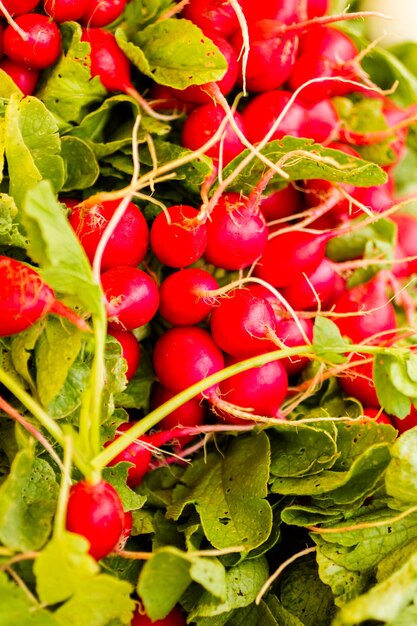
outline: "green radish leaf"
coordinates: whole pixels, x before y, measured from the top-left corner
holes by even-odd
[[[35,351],[36,377],[37,387],[39,398],[42,404],[47,407],[60,392],[66,380],[69,371],[76,359],[81,349],[83,338],[83,334],[71,324],[63,324],[61,320],[54,318],[49,318],[44,331],[37,342]],[[61,355],[58,362],[56,358],[57,354]]]
[[[10,182],[9,191],[19,209],[23,206],[27,192],[35,187],[39,181],[45,179],[49,180],[52,187],[56,193],[62,188],[65,176],[64,163],[60,153],[60,139],[57,125],[51,113],[41,101],[34,97],[29,96],[22,99],[14,94],[10,99],[6,111],[5,148]]]
[[[0,624],[3,626],[15,626],[19,624],[30,626],[59,626],[59,622],[55,619],[54,615],[29,599],[28,595],[13,581],[9,578],[5,572],[0,571],[0,596],[2,600],[0,604]]]
[[[115,391],[114,402],[115,406],[127,409],[143,409],[148,412],[150,405],[151,390],[156,378],[152,363],[151,357],[148,351],[142,349],[139,368],[134,377],[129,382],[126,388],[120,392]]]
[[[415,74],[393,54],[389,51],[381,47],[373,47],[372,51],[363,58],[362,62],[362,66],[374,82],[384,89],[391,89],[396,83],[396,88],[391,97],[399,106],[406,107],[417,102],[417,78]]]
[[[289,178],[285,178],[277,174],[271,179],[271,188],[285,186],[289,181],[304,179],[320,179],[334,182],[349,183],[362,187],[377,185],[386,182],[388,176],[378,165],[351,156],[337,150],[326,148],[310,139],[303,139],[286,136],[282,139],[269,142],[261,151],[272,162],[279,165]],[[248,195],[262,178],[268,170],[267,166],[257,158],[253,158],[233,181],[229,189]],[[231,175],[241,161],[249,155],[249,151],[245,150],[224,168],[223,173],[224,180]]]
[[[406,392],[410,389],[408,376],[404,376],[404,371],[396,354],[378,354],[374,361],[374,371],[373,375],[376,393],[381,405],[387,413],[392,414],[400,418],[406,417],[411,409],[411,401]],[[412,381],[411,390],[416,384]]]
[[[349,260],[355,258],[362,257],[367,250],[367,246],[372,245],[371,249],[368,248],[368,254],[373,251],[375,256],[378,254],[383,254],[384,258],[391,259],[393,254],[393,249],[396,243],[397,231],[397,227],[391,220],[384,218],[379,218],[377,221],[362,228],[352,228],[351,232],[334,237],[329,241],[326,247],[326,255],[332,260],[338,262]],[[361,217],[351,221],[351,224],[357,226],[366,218]]]
[[[335,523],[343,519],[343,515],[342,510],[338,511],[333,508],[330,510],[314,505],[299,505],[295,504],[285,508],[282,512],[281,517],[283,522],[290,525],[305,527],[306,526],[317,526],[318,524]]]
[[[280,600],[284,608],[299,619],[306,626],[317,626],[318,623],[322,626],[330,626],[333,617],[335,613],[334,599],[330,588],[322,582],[318,574],[315,556],[308,558],[303,558],[285,570],[279,582],[280,592]]]
[[[41,319],[26,330],[14,336],[11,343],[11,353],[12,361],[16,371],[32,389],[35,389],[35,383],[33,379],[33,371],[31,371],[31,362],[35,347],[38,340],[45,328],[46,323],[46,319]]]
[[[319,571],[320,579],[331,588],[336,606],[342,606],[352,599],[358,596],[368,588],[373,574],[369,570],[361,571],[355,571],[346,568],[336,563],[329,557],[325,555],[319,546],[316,556]]]
[[[224,568],[216,559],[206,558],[183,552],[170,546],[155,550],[152,558],[145,563],[140,574],[138,585],[138,591],[147,613],[152,620],[162,619],[172,610],[192,581],[198,583],[216,598],[223,600],[226,596],[226,576]]]
[[[159,17],[163,15],[176,4],[171,0],[130,0],[125,9],[124,13],[124,17],[130,28],[143,28],[156,21]]]
[[[61,140],[61,155],[64,160],[66,169],[66,178],[62,190],[67,192],[75,190],[86,189],[93,186],[99,175],[100,170],[93,151],[86,142],[76,137],[64,136]]]
[[[3,544],[13,550],[25,552],[42,548],[49,536],[55,511],[58,493],[58,485],[55,479],[55,475],[51,467],[45,460],[35,457],[35,452],[32,446],[19,451],[13,461],[10,473],[0,487],[0,539]]]
[[[373,620],[382,621],[395,620],[403,609],[414,599],[417,591],[417,554],[413,554],[402,567],[386,580],[374,586],[366,593],[352,600],[342,608],[333,622],[334,626],[354,626],[362,621]]]
[[[7,100],[14,94],[21,96],[23,95],[18,87],[14,82],[7,72],[0,68],[0,98]]]
[[[82,396],[89,383],[91,370],[90,364],[84,360],[80,353],[68,371],[67,376],[59,392],[49,404],[48,409],[49,414],[56,419],[71,418],[77,416],[81,403]]]
[[[183,89],[192,84],[202,84],[212,81],[217,81],[222,78],[227,68],[226,60],[212,41],[203,34],[201,30],[190,21],[182,19],[165,19],[135,32],[128,42],[125,32],[120,29],[115,33],[119,45],[134,65],[144,74],[150,77],[157,83],[180,89]]]
[[[304,626],[304,622],[302,622],[294,615],[285,609],[279,600],[275,595],[270,594],[266,597],[265,602],[273,615],[278,621],[277,622],[278,626],[282,624],[286,626]]]
[[[417,502],[417,430],[412,428],[401,435],[394,444],[391,449],[392,459],[387,469],[385,476],[385,480],[386,490],[389,495],[399,501],[410,503]]]
[[[377,582],[381,582],[385,580],[400,568],[417,550],[417,538],[414,538],[387,555],[378,563],[376,570],[376,578]]]
[[[94,282],[91,266],[75,234],[71,228],[63,212],[62,207],[56,200],[51,187],[47,181],[42,181],[27,194],[24,206],[24,224],[31,239],[28,251],[31,257],[41,265],[43,278],[52,288],[61,293],[71,296],[73,302],[78,303],[88,311],[100,315],[102,306],[101,288]]]
[[[337,447],[339,454],[332,468],[337,471],[347,471],[353,462],[374,445],[385,444],[391,445],[395,440],[397,436],[396,430],[391,425],[380,424],[375,421],[371,420],[365,418],[347,422],[336,422],[335,425],[337,432]]]
[[[0,246],[10,246],[22,248],[26,248],[28,243],[27,239],[17,218],[18,214],[18,210],[13,198],[9,195],[0,193]]]
[[[204,474],[198,477],[192,488],[170,507],[167,512],[168,518],[177,519],[186,504],[194,504],[200,516],[202,525],[207,538],[214,547],[219,549],[232,548],[248,551],[256,548],[266,541],[271,532],[272,520],[272,510],[265,498],[267,494],[267,482],[269,475],[269,440],[263,432],[253,436],[240,437],[232,441],[224,457],[217,456],[209,466],[200,468]]]
[[[207,624],[217,623],[213,620],[217,617],[239,608],[245,607],[253,603],[262,585],[266,580],[268,576],[268,565],[265,557],[260,557],[255,559],[246,560],[231,568],[226,573],[226,591],[224,600],[220,600],[207,591],[202,594],[198,601],[189,614],[188,619],[191,623],[194,620],[201,624]],[[208,621],[204,622],[201,618],[207,618]]]
[[[103,468],[103,478],[115,488],[122,502],[124,510],[128,511],[140,509],[146,501],[146,497],[135,493],[133,490],[128,487],[126,483],[128,471],[131,463],[121,462],[114,466]]]
[[[345,362],[346,358],[341,351],[348,352],[349,350],[349,344],[343,339],[339,329],[336,324],[327,318],[318,315],[315,320],[314,324],[313,345],[314,352],[323,360],[336,364]],[[335,349],[338,349],[337,353]]]
[[[37,94],[51,113],[55,116],[57,123],[65,129],[71,128],[71,124],[76,124],[81,122],[88,111],[92,106],[101,102],[105,97],[107,93],[98,77],[91,77],[90,43],[81,41],[82,29],[78,23],[72,21],[63,23],[59,26],[63,35],[64,53],[54,65],[48,70]]]

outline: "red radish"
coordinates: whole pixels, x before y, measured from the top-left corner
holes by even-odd
[[[48,313],[54,313],[65,318],[82,330],[89,330],[86,322],[73,311],[57,300],[51,288],[46,284],[35,270],[21,262],[5,256],[0,256],[0,281],[2,292],[1,300],[0,337],[15,334],[25,330]]]
[[[84,536],[90,543],[89,553],[94,559],[99,560],[105,557],[116,548],[123,532],[125,515],[120,498],[115,489],[108,483],[102,480],[95,484],[82,480],[71,487],[67,505],[66,530]]]
[[[205,330],[196,326],[183,326],[170,329],[160,336],[155,345],[153,358],[154,368],[157,376],[162,385],[174,392],[179,392],[204,379],[208,376],[222,369],[224,365],[223,355],[209,333]],[[215,389],[209,388],[204,391],[204,395],[215,393]]]
[[[203,146],[218,130],[226,115],[223,109],[220,105],[213,103],[207,103],[196,108],[188,115],[183,127],[181,137],[181,142],[183,146],[191,150],[196,150]],[[236,157],[244,148],[244,146],[228,122],[225,129],[223,141],[217,143],[206,151],[206,155],[212,158],[216,161],[219,159],[221,150],[223,163],[226,164]],[[234,117],[236,124],[243,133],[244,131],[244,126],[242,118],[238,112],[234,112]]]
[[[257,95],[249,102],[243,110],[242,115],[245,130],[247,137],[252,143],[259,143],[269,131],[289,101],[292,95],[290,91],[274,89]],[[297,99],[290,107],[278,127],[271,136],[271,140],[275,139],[279,139],[287,135],[294,136],[298,136],[298,130],[304,118],[305,112]]]
[[[87,0],[87,6],[81,17],[80,21],[88,26],[89,28],[94,27],[102,27],[112,23],[123,13],[127,0]]]
[[[309,81],[316,78],[328,78],[331,80],[322,80],[314,84],[310,84],[303,88],[300,95],[305,100],[311,102],[317,102],[324,98],[330,98],[336,96],[341,96],[350,93],[355,90],[355,86],[342,80],[333,80],[337,77],[350,81],[358,80],[357,73],[352,64],[338,64],[328,60],[324,57],[313,56],[307,52],[298,57],[290,76],[289,81],[289,85],[294,91],[303,86]]]
[[[261,200],[259,207],[267,222],[287,217],[295,214],[301,210],[302,204],[302,198],[301,193],[292,185],[290,184],[281,190],[272,193]]]
[[[187,268],[173,273],[165,279],[161,284],[159,292],[160,298],[159,313],[170,323],[174,325],[191,325],[199,323],[205,319],[213,307],[213,301],[201,294],[201,292],[216,290],[218,286],[217,282],[213,276],[207,271],[197,268]]]
[[[166,617],[160,620],[153,621],[143,612],[137,610],[134,614],[131,623],[130,621],[131,626],[186,626],[186,620],[185,618],[178,608],[174,608]]]
[[[150,90],[150,96],[152,100],[152,106],[154,110],[175,111],[186,113],[189,112],[195,108],[195,104],[181,99],[175,90],[172,88],[154,83]],[[179,90],[178,94],[181,93]]]
[[[315,26],[308,29],[300,38],[299,46],[300,54],[307,54],[317,57],[324,57],[328,60],[337,63],[353,59],[358,53],[358,49],[349,36],[333,27],[329,26]]]
[[[167,415],[159,424],[162,429],[172,431],[179,427],[193,427],[202,425],[205,421],[205,409],[201,400],[191,399]],[[154,408],[158,407],[174,397],[175,393],[159,384],[157,388],[153,401]],[[180,441],[182,447],[194,437],[182,435]]]
[[[21,15],[32,12],[36,8],[39,3],[39,0],[2,0],[4,6],[9,13],[13,16]],[[1,14],[1,8],[0,11]]]
[[[107,303],[108,327],[113,330],[133,330],[149,322],[155,314],[159,305],[159,297],[158,288],[154,280],[141,269],[129,266],[121,266],[105,271],[101,277],[102,287],[106,297]]]
[[[365,188],[356,187],[353,194],[356,200],[365,205],[369,209],[377,213],[381,213],[395,204],[393,196],[394,191],[392,179],[388,179],[387,182],[378,186],[372,186]],[[353,216],[357,215],[359,212],[363,213],[360,209],[356,208],[353,212]]]
[[[311,274],[321,263],[325,255],[326,244],[333,235],[329,233],[317,234],[301,231],[291,231],[276,235],[269,240],[262,256],[255,267],[255,275],[268,282],[275,287],[284,287],[300,279],[304,273]]]
[[[417,218],[410,214],[396,214],[390,217],[397,226],[397,240],[403,255],[401,256],[406,257],[417,256]],[[407,262],[406,275],[410,275],[417,272],[417,258]],[[393,271],[396,274],[396,267],[394,264]]]
[[[181,17],[188,19],[198,26],[210,37],[213,32],[227,39],[239,28],[239,23],[235,11],[229,2],[222,0],[190,0],[188,4],[182,9]]]
[[[330,99],[323,98],[318,102],[311,103],[300,101],[304,109],[304,117],[298,131],[299,136],[313,139],[316,143],[322,143],[327,142],[338,133],[338,119],[336,111]]]
[[[67,21],[78,21],[86,11],[88,6],[89,0],[44,0],[44,10],[54,21],[59,23]]]
[[[256,368],[252,368],[230,377],[219,384],[219,397],[228,403],[250,410],[256,415],[271,417],[275,416],[287,394],[288,386],[288,378],[284,367],[280,361],[273,361]],[[216,412],[228,423],[237,424],[250,423],[243,419],[233,416],[232,412],[227,414],[227,408],[220,404]],[[226,366],[236,364],[241,359],[234,357],[227,357],[225,361]],[[211,401],[216,408],[216,398],[210,398]]]
[[[119,91],[127,93],[133,88],[130,77],[130,63],[127,57],[118,45],[114,35],[109,31],[104,30],[100,28],[90,28],[83,30],[81,40],[90,43],[91,49],[90,55],[91,59],[91,75],[99,77],[104,87],[109,91]]]
[[[15,22],[28,36],[28,40],[23,40],[20,34],[9,24],[5,30],[4,37],[4,50],[6,55],[16,63],[22,64],[31,69],[39,70],[44,69],[54,64],[58,59],[62,51],[60,30],[56,24],[50,20],[48,16],[42,15],[35,13],[27,13],[16,18]]]
[[[395,416],[391,416],[391,418],[393,425],[399,432],[401,434],[414,427],[417,426],[417,409],[412,405],[410,412],[406,417],[401,419]]]
[[[113,337],[121,344],[123,357],[126,361],[127,365],[127,370],[125,374],[128,381],[133,377],[139,367],[140,357],[140,345],[134,334],[129,331],[117,330],[109,330],[109,334]]]
[[[378,423],[382,424],[393,425],[392,421],[389,416],[380,409],[373,407],[366,407],[362,409],[364,415],[373,419]]]
[[[336,279],[336,273],[333,264],[325,257],[317,268],[310,275],[304,275],[294,282],[287,286],[282,288],[281,292],[283,296],[292,307],[297,310],[312,310],[320,308],[326,308],[332,297],[334,292]]]
[[[395,312],[393,305],[387,298],[386,280],[378,274],[375,278],[368,282],[348,290],[336,299],[333,310],[337,313],[352,313],[346,317],[339,317],[334,320],[341,333],[349,338],[356,344],[376,334],[383,333],[387,336],[386,331],[390,331],[392,337],[397,327]]]
[[[215,342],[221,349],[230,355],[243,358],[263,353],[278,348],[271,339],[275,329],[275,314],[268,301],[254,296],[249,289],[235,289],[219,300],[219,304],[213,309],[210,320],[210,327]]]
[[[322,16],[326,14],[329,8],[329,0],[307,0],[307,15],[308,19],[313,19],[311,18]]]
[[[168,208],[165,212],[161,212],[155,219],[152,225],[150,235],[151,246],[154,253],[162,263],[171,267],[181,268],[190,265],[199,259],[205,251],[207,240],[206,226],[197,220],[199,211],[191,206],[183,205],[175,205]]]
[[[310,319],[304,318],[300,318],[297,325],[294,319],[280,317],[279,312],[276,315],[276,328],[275,332],[280,341],[288,348],[306,345],[306,341],[305,337],[311,342],[313,341],[313,323]],[[305,357],[294,356],[294,357],[282,359],[281,361],[289,376],[294,376],[299,374],[309,363],[309,359]],[[305,336],[300,331],[301,326]]]
[[[6,25],[0,18],[0,58],[1,60],[4,55],[4,48],[3,43],[4,31],[6,27]]]
[[[298,36],[292,33],[288,35],[283,34],[281,30],[283,23],[273,19],[264,19],[248,25],[250,46],[246,71],[246,87],[251,92],[261,92],[277,88],[284,84],[290,76],[295,63],[298,47]],[[230,41],[239,56],[243,43],[241,32],[237,31]],[[241,70],[238,79],[239,84],[243,85],[243,75]]]
[[[123,550],[127,541],[131,534],[133,527],[133,517],[131,511],[127,511],[124,515],[124,521],[123,530],[118,543],[115,549],[117,551]]]
[[[287,24],[299,21],[299,10],[300,0],[264,0],[261,2],[254,2],[254,0],[241,0],[242,9],[244,13],[247,22],[254,23],[264,19],[279,20]]]
[[[265,219],[262,214],[253,204],[250,198],[246,199],[236,192],[223,193],[210,215],[210,219],[207,223],[207,245],[204,255],[206,261],[218,267],[229,270],[238,270],[248,267],[258,259],[265,249],[268,238],[268,230]]]
[[[34,69],[29,69],[24,65],[15,62],[7,58],[3,58],[0,62],[0,69],[7,73],[24,95],[30,95],[34,93],[39,79],[39,71]]]
[[[346,396],[355,398],[361,402],[364,406],[380,408],[380,403],[376,393],[373,381],[373,360],[364,364],[352,366],[348,371],[338,378],[339,385]],[[356,354],[355,358],[365,357],[365,355]]]
[[[222,79],[217,82],[217,85],[223,95],[227,95],[235,85],[238,73],[238,64],[236,52],[227,40],[213,33],[210,38],[225,58],[227,63],[227,69],[225,74]],[[213,98],[211,94],[207,93],[206,89],[209,84],[199,85],[192,85],[183,90],[172,89],[172,94],[182,100],[198,104],[203,104],[212,102]]]
[[[109,240],[103,255],[101,267],[103,271],[122,265],[138,266],[145,257],[148,247],[149,235],[147,223],[140,209],[131,201],[127,206],[122,217]],[[119,205],[119,200],[112,200],[86,207],[81,203],[72,208],[69,218],[69,222],[77,235],[91,263],[93,262],[97,247],[108,223]]]

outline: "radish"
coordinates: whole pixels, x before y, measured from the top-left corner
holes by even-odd
[[[276,313],[275,332],[278,339],[288,348],[305,345],[307,338],[311,343],[313,340],[313,323],[311,319],[303,318],[298,319],[298,324],[294,319],[281,317],[279,313]],[[297,357],[285,358],[280,361],[287,372],[288,376],[294,376],[300,374],[309,363],[309,359],[306,357]],[[302,329],[305,336],[300,332],[300,325]]]
[[[158,288],[154,280],[141,269],[129,266],[120,266],[106,271],[101,276],[102,287],[105,294],[109,328],[113,330],[133,330],[149,322],[157,311],[159,304],[159,297]]]
[[[131,626],[186,626],[186,620],[185,618],[178,608],[175,607],[166,617],[160,620],[152,621],[142,610],[142,612],[137,609],[134,614],[131,623],[130,621]]]
[[[38,5],[40,0],[2,0],[4,6],[11,16],[16,16],[32,12]]]
[[[180,268],[190,265],[199,259],[204,253],[207,243],[207,233],[205,224],[198,221],[198,210],[190,206],[184,205],[174,205],[158,215],[153,222],[150,233],[150,241],[153,252],[161,262],[170,267]]]
[[[127,364],[127,369],[125,373],[126,378],[129,382],[138,369],[140,360],[140,345],[134,334],[129,331],[117,330],[113,329],[109,331],[109,335],[115,338],[120,343],[122,350],[122,355]]]
[[[292,185],[290,184],[282,189],[262,198],[259,207],[267,222],[284,218],[295,214],[301,210],[302,206],[302,197],[300,192]]]
[[[201,399],[191,399],[167,415],[159,424],[162,429],[175,432],[175,429],[179,427],[194,427],[203,425],[205,422],[206,411]],[[155,408],[163,404],[176,395],[175,392],[171,391],[160,384],[158,384],[153,400],[153,407]],[[181,447],[193,439],[192,436],[181,435],[180,441]]]
[[[88,1],[83,0],[87,7],[80,17],[80,22],[90,27],[102,27],[110,24],[120,17],[124,10],[127,2],[127,0],[86,0]]]
[[[255,275],[268,282],[275,287],[284,287],[302,278],[303,273],[310,274],[318,267],[323,260],[325,255],[326,244],[333,235],[332,233],[316,234],[302,230],[279,233],[268,241],[266,248],[255,268]]]
[[[122,504],[116,491],[110,484],[103,480],[96,483],[90,483],[86,480],[82,480],[71,486],[70,492],[67,504],[66,529],[71,532],[84,536],[90,543],[89,554],[97,561],[105,557],[116,548],[124,529],[125,516]]]
[[[239,28],[239,23],[235,11],[230,3],[223,0],[190,0],[185,6],[182,11],[181,16],[191,21],[199,27],[210,37],[213,32],[227,39]]]
[[[406,417],[402,419],[395,416],[391,416],[392,423],[395,428],[399,431],[399,435],[416,426],[417,426],[417,409],[412,405],[410,412]]]
[[[7,73],[23,94],[27,96],[33,94],[38,83],[39,75],[39,71],[34,69],[29,69],[24,65],[15,62],[8,58],[3,58],[0,62],[0,69]]]
[[[207,245],[204,255],[206,261],[218,267],[229,270],[238,270],[248,267],[258,259],[266,248],[268,237],[268,230],[265,219],[250,197],[245,199],[235,192],[224,193],[220,198],[210,214],[210,219],[207,223]]]
[[[192,110],[187,117],[183,126],[181,137],[181,142],[183,146],[191,150],[196,150],[203,146],[218,130],[226,115],[223,109],[220,105],[213,103],[209,103],[200,106]],[[243,151],[244,146],[233,130],[228,122],[225,128],[223,141],[217,143],[204,153],[216,162],[219,160],[221,152],[223,164],[227,164],[239,154]],[[241,116],[238,112],[234,112],[234,118],[236,123],[240,130],[244,133],[244,124]]]
[[[74,312],[57,300],[51,288],[46,284],[35,270],[20,261],[0,255],[0,281],[2,292],[1,301],[0,336],[7,336],[24,331],[37,321],[49,313],[54,313],[67,319],[81,330],[88,330],[89,328],[85,321]]]
[[[259,367],[250,369],[230,377],[219,384],[219,395],[220,401],[215,397],[211,397],[210,401],[216,409],[216,413],[228,423],[235,424],[241,424],[247,421],[233,415],[233,406],[228,413],[227,404],[236,405],[252,412],[256,415],[274,417],[286,396],[288,388],[288,378],[284,367],[280,361],[273,361]],[[237,363],[241,359],[234,357],[227,357],[225,361],[226,366]],[[227,402],[222,404],[222,400]]]
[[[275,313],[267,300],[254,296],[249,289],[235,289],[220,299],[219,304],[213,308],[210,320],[210,328],[215,342],[221,349],[230,355],[238,357],[245,358],[278,348],[273,342],[275,327]]]
[[[149,234],[147,223],[140,209],[131,201],[127,206],[121,218],[109,240],[103,254],[101,268],[104,271],[122,265],[138,266],[145,257],[148,248]],[[103,202],[86,207],[81,203],[72,208],[69,217],[69,222],[79,239],[91,263],[93,262],[97,247],[108,223],[119,205],[119,200]]]
[[[78,21],[87,10],[89,2],[89,0],[44,0],[44,10],[54,21],[59,23],[67,21]]]
[[[380,403],[376,393],[373,381],[373,360],[350,367],[348,371],[342,376],[338,377],[339,386],[345,394],[347,396],[355,398],[361,402],[364,406],[380,408]],[[357,354],[356,357],[365,357],[365,355]]]
[[[40,70],[44,69],[54,64],[62,53],[61,34],[57,25],[46,16],[34,13],[27,13],[16,18],[15,23],[28,35],[25,41],[12,25],[8,25],[4,33],[4,51],[7,56],[16,63],[24,65],[29,69]]]
[[[292,93],[286,90],[282,90],[274,89],[257,95],[246,105],[242,112],[242,117],[247,137],[253,143],[259,143],[269,131],[291,98]],[[291,106],[279,125],[272,135],[270,140],[279,139],[287,135],[299,137],[298,131],[304,118],[305,111],[297,99]]]
[[[207,331],[196,326],[183,326],[170,329],[160,336],[155,345],[153,357],[154,369],[159,380],[163,386],[174,392],[179,392],[224,368],[224,360],[221,351]],[[215,393],[215,389],[209,388],[204,391],[202,395],[209,396]]]
[[[131,534],[133,527],[133,517],[131,511],[127,511],[124,515],[124,519],[123,530],[118,543],[114,551],[119,551],[124,549],[125,545]]]
[[[218,286],[217,282],[213,276],[208,272],[202,269],[196,268],[187,268],[173,273],[162,281],[159,291],[160,298],[159,313],[170,323],[174,325],[192,325],[201,322],[207,317],[213,306],[213,301],[201,295],[201,292],[216,290]]]
[[[238,74],[238,62],[236,52],[229,42],[225,39],[216,34],[210,34],[210,38],[225,58],[227,63],[227,68],[226,72],[221,80],[217,81],[217,85],[223,95],[227,95],[235,86]],[[181,100],[198,104],[203,104],[212,102],[213,98],[211,94],[207,93],[206,89],[210,84],[192,85],[183,90],[175,89],[171,89],[172,94]]]
[[[130,78],[130,63],[127,57],[118,45],[114,35],[109,31],[104,30],[100,28],[89,28],[83,30],[81,40],[90,43],[91,49],[91,75],[99,77],[104,87],[109,91],[119,91],[127,93],[133,88]]]
[[[402,252],[405,257],[417,256],[417,218],[410,214],[399,214],[392,215],[390,219],[397,225],[397,236],[398,244]],[[417,272],[417,258],[407,262],[406,275],[408,276]],[[394,264],[393,272],[396,273],[396,267]]]
[[[292,33],[288,35],[282,33],[283,22],[273,19],[265,19],[249,24],[249,38],[250,46],[246,71],[246,87],[251,92],[261,92],[280,87],[289,79],[295,65],[298,48],[298,36]],[[239,56],[243,43],[241,32],[237,31],[230,41]],[[241,70],[238,77],[238,83],[243,86],[243,75]]]
[[[265,0],[262,2],[254,2],[254,0],[241,0],[242,9],[248,23],[254,23],[264,19],[279,20],[284,23],[290,24],[299,20],[299,10],[300,0]]]
[[[387,300],[387,291],[385,279],[379,273],[374,279],[351,289],[338,297],[334,303],[333,310],[337,313],[352,314],[334,319],[341,333],[351,339],[354,343],[358,343],[374,335],[382,333],[386,336],[387,331],[392,335],[396,332],[397,325],[394,307],[391,302]]]
[[[393,426],[393,423],[389,416],[380,409],[378,409],[375,407],[366,407],[362,409],[364,415],[373,419],[380,424],[385,424]]]
[[[320,308],[326,308],[331,301],[334,292],[336,280],[336,273],[333,264],[325,257],[314,271],[308,275],[305,274],[288,286],[281,288],[281,292],[283,296],[295,310],[312,310]]]

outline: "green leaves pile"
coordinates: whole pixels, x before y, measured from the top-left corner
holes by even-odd
[[[361,418],[362,408],[357,401],[343,397],[334,379],[325,382],[284,423],[216,435],[188,462],[159,464],[134,491],[126,486],[127,463],[104,469],[104,478],[117,489],[125,510],[133,513],[133,529],[125,553],[94,562],[83,537],[62,531],[68,472],[81,479],[80,465],[72,467],[70,462],[87,451],[79,426],[83,397],[89,393],[95,354],[95,338],[50,315],[17,335],[0,339],[0,394],[20,416],[13,421],[2,403],[0,417],[0,626],[21,624],[110,626],[129,624],[139,597],[152,621],[164,618],[174,606],[181,605],[190,623],[199,626],[351,626],[362,624],[413,625],[417,620],[417,434],[414,428],[397,438],[395,428]],[[44,74],[37,96],[25,97],[0,69],[0,253],[33,262],[62,301],[87,315],[102,315],[102,295],[87,259],[67,222],[62,199],[127,187],[133,173],[132,132],[139,109],[132,97],[107,94],[99,80],[90,76],[88,49],[77,23],[62,24],[66,52],[53,68]],[[156,82],[176,89],[221,78],[225,61],[215,48],[208,68],[199,29],[184,19],[156,20],[173,4],[165,0],[130,0],[123,23],[115,25],[116,38],[143,80],[145,90]],[[140,158],[139,204],[150,220],[158,210],[152,202],[154,158],[169,171],[170,179],[156,186],[155,197],[161,202],[199,203],[199,189],[214,167],[207,156],[194,161],[190,152],[178,145],[178,126],[142,115],[137,141]],[[297,151],[282,165],[287,179],[275,174],[269,189],[280,189],[290,180],[321,179],[366,186],[382,184],[387,179],[382,167],[392,158],[389,145],[381,145],[357,159],[307,140],[288,137],[267,144],[262,153],[274,162]],[[105,354],[106,384],[102,398],[101,443],[113,438],[116,425],[128,419],[130,410],[139,418],[148,416],[154,379],[147,339],[159,328],[143,327],[137,334],[143,345],[140,370],[128,384],[119,343],[108,337]],[[374,374],[378,395],[391,413],[404,418],[417,397],[417,364],[405,345],[395,354],[382,351]],[[380,220],[330,242],[327,256],[338,262],[361,255],[392,260],[396,233],[392,221]],[[332,322],[318,317],[311,353],[330,366],[343,363],[349,348]],[[395,55],[377,50],[374,57],[400,85],[397,94],[403,104],[417,100],[416,80],[406,65],[407,51],[401,48],[404,64]],[[339,98],[340,113],[359,131],[370,122],[379,130],[379,113],[367,98],[357,107]],[[230,187],[248,193],[267,171],[262,161],[251,162]],[[409,153],[397,175],[408,192],[417,157],[412,133]],[[366,281],[381,268],[371,264],[352,273],[350,287]],[[249,152],[245,152],[224,169],[225,179]],[[182,166],[168,168],[179,157],[185,157]],[[330,158],[321,164],[308,155]],[[35,441],[34,429],[45,439]]]

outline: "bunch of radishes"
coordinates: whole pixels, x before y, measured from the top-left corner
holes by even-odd
[[[173,109],[183,113],[177,120],[183,147],[213,158],[213,176],[201,190],[201,206],[186,203],[167,206],[148,224],[129,189],[106,201],[92,197],[62,199],[68,209],[68,221],[79,239],[101,285],[106,308],[108,332],[120,342],[127,365],[126,381],[138,375],[140,351],[136,330],[148,324],[158,329],[152,336],[153,366],[158,382],[154,390],[153,407],[162,406],[193,385],[241,361],[283,349],[287,358],[274,358],[229,376],[165,413],[158,433],[144,434],[117,450],[107,464],[130,461],[127,482],[134,489],[151,467],[153,451],[175,438],[185,444],[209,418],[232,428],[284,420],[308,386],[309,376],[305,374],[316,312],[330,316],[346,338],[356,344],[349,361],[337,370],[343,392],[358,399],[369,418],[381,418],[380,404],[372,383],[372,357],[360,354],[357,345],[392,345],[399,332],[396,310],[392,301],[417,269],[417,219],[409,213],[385,213],[397,201],[391,170],[401,157],[414,112],[395,105],[366,75],[359,64],[361,53],[352,39],[331,24],[327,1],[275,0],[270,2],[197,0],[181,3],[179,16],[193,21],[219,47],[229,66],[220,82],[191,86],[182,91],[157,85],[148,104],[131,83],[129,62],[108,26],[123,16],[126,0],[47,0],[43,3],[3,0],[0,9],[9,23],[0,23],[1,67],[14,80],[24,94],[36,93],[39,72],[55,64],[62,51],[59,24],[70,19],[83,25],[83,40],[91,44],[91,75],[98,76],[107,90],[131,94],[150,116],[158,109]],[[360,148],[389,140],[397,158],[387,167],[388,184],[366,189],[319,180],[298,181],[272,193],[267,186],[280,165],[271,163],[256,151],[268,141],[288,136],[312,140],[356,157]],[[71,487],[67,509],[67,529],[85,536],[96,560],[106,556],[125,542],[132,524],[114,488],[100,478],[95,481],[82,480]],[[376,272],[369,281],[349,289],[346,283],[354,267],[367,266],[367,260],[357,258],[338,263],[328,257],[328,243],[338,235],[360,229],[356,217],[373,222],[380,216],[393,220],[398,230],[393,267]],[[85,328],[85,322],[61,309],[45,284],[25,266],[10,259],[0,262],[5,284],[15,285],[18,271],[29,273],[39,295],[36,308],[26,311],[23,325],[5,321],[2,336],[22,331],[47,313],[60,313]],[[347,127],[335,106],[333,97],[349,95],[373,98],[387,123],[383,131],[358,132]],[[225,167],[245,150],[264,161],[266,174],[248,196],[227,188],[235,180]],[[113,439],[105,444],[108,449],[136,423],[119,424]],[[231,107],[231,97],[246,88],[250,95]],[[160,269],[160,282],[149,270],[155,260]],[[396,303],[411,310],[409,301],[396,298]],[[23,293],[24,300],[34,295],[32,286]],[[414,409],[404,424],[414,423]],[[10,300],[19,298],[10,286]]]

